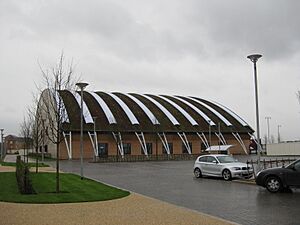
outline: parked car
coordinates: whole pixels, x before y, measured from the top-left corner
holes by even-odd
[[[194,174],[196,178],[200,178],[200,177],[204,176],[223,177],[224,180],[228,181],[234,178],[248,178],[252,177],[253,173],[253,169],[251,166],[244,163],[239,162],[235,159],[232,157],[228,155],[219,154],[215,154],[213,155],[205,155],[199,156],[196,160],[194,164]]]
[[[284,189],[287,189],[291,187],[300,188],[300,159],[298,159],[286,167],[276,168],[272,168],[260,171],[257,175],[256,180],[256,184],[260,186],[265,187],[269,192],[274,193],[281,191]]]

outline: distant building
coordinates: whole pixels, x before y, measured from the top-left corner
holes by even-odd
[[[267,149],[267,155],[270,156],[299,156],[300,154],[300,141],[286,141],[288,142],[283,142],[277,143],[267,144],[266,151]]]
[[[25,143],[26,139],[22,137],[20,137],[13,135],[8,135],[5,137],[4,146],[6,147],[4,147],[7,153],[13,153],[17,150],[22,150],[26,147]],[[29,139],[28,142],[28,148],[31,149],[32,147],[32,139]]]
[[[211,145],[233,145],[230,152],[234,154],[248,154],[250,139],[254,131],[240,116],[221,104],[196,97],[190,97],[163,95],[141,94],[133,94],[84,91],[83,105],[84,125],[84,147],[83,158],[109,158],[113,159],[136,158],[158,158],[195,155],[204,154],[205,149]],[[80,106],[81,98],[80,93],[64,90],[52,95],[48,89],[42,93],[39,103],[38,109],[48,108],[47,104],[56,105],[58,100],[62,100],[65,114],[62,125],[64,132],[60,135],[64,138],[60,144],[60,159],[78,159],[80,155]],[[43,121],[44,134],[49,133],[49,121],[41,111],[39,120]],[[54,157],[56,156],[56,146],[46,139],[48,152]]]

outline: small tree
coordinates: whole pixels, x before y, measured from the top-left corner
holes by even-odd
[[[42,141],[44,137],[43,135],[44,135],[43,131],[45,128],[42,123],[43,119],[41,115],[41,111],[39,110],[38,109],[38,101],[36,96],[33,97],[35,105],[34,106],[28,109],[28,114],[30,117],[34,122],[34,124],[32,128],[32,135],[33,147],[35,148],[36,158],[36,173],[38,173],[38,159],[39,161],[38,152],[39,146],[43,145],[42,144]]]
[[[43,78],[46,88],[41,92],[41,96],[40,101],[38,105],[39,117],[42,118],[43,127],[47,126],[47,137],[52,143],[56,145],[56,190],[57,194],[60,190],[59,177],[59,167],[60,145],[63,139],[62,132],[63,134],[63,123],[66,122],[66,117],[67,113],[62,100],[59,94],[62,90],[67,90],[71,91],[75,86],[75,80],[73,77],[73,67],[72,63],[68,66],[65,65],[64,55],[61,54],[58,64],[52,68],[50,72],[41,68]]]
[[[25,162],[25,150],[27,154],[26,162],[28,163],[28,151],[32,146],[32,141],[31,136],[32,138],[33,122],[35,122],[31,119],[30,115],[26,115],[28,116],[24,116],[23,122],[21,123],[20,128],[20,134],[22,138],[23,136],[24,159]]]

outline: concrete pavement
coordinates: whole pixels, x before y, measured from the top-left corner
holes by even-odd
[[[263,188],[253,185],[244,184],[237,182],[227,182],[221,179],[211,178],[207,178],[195,179],[193,175],[193,161],[162,161],[160,162],[111,163],[92,163],[84,162],[84,176],[141,194],[180,206],[239,223],[251,225],[255,224],[274,225],[293,225],[300,221],[299,206],[300,208],[300,190],[293,190],[293,193],[284,193],[272,194]],[[80,161],[61,161],[61,169],[67,172],[80,173]]]
[[[91,225],[101,224],[112,225],[138,225],[142,224],[165,225],[191,225],[195,224],[204,225],[224,225],[237,224],[232,222],[219,218],[168,203],[131,192],[130,196],[120,199],[100,202],[56,204],[27,204],[0,202],[0,225],[55,225],[59,224],[70,225],[76,225],[80,224]],[[11,172],[15,171],[15,167],[5,166],[0,166],[0,172]],[[39,170],[47,169],[54,172],[53,167],[44,167]],[[14,161],[13,157],[8,157],[6,161]]]

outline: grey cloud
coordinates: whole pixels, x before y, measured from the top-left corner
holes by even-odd
[[[294,94],[299,86],[299,53],[300,47],[298,21],[300,21],[298,10],[300,5],[297,1],[249,1],[242,0],[238,1],[160,0],[147,1],[131,0],[90,0],[86,1],[80,0],[73,1],[69,0],[30,0],[26,1],[0,0],[0,72],[6,76],[0,76],[1,82],[11,82],[13,86],[4,87],[3,93],[9,92],[13,103],[22,109],[32,99],[24,94],[30,92],[40,75],[37,60],[46,68],[53,66],[63,48],[67,57],[73,58],[77,66],[76,71],[90,84],[89,88],[110,91],[192,95],[217,100],[235,110],[250,123],[254,125],[253,67],[250,61],[246,59],[246,55],[255,52],[262,53],[264,56],[259,65],[259,76],[262,125],[265,114],[271,115],[275,124],[276,116],[286,122],[285,127],[290,127],[289,135],[292,136],[298,132],[298,119],[291,113],[300,111],[287,103],[295,100]],[[12,125],[22,120],[21,111],[8,114],[1,112]],[[8,107],[5,96],[0,97],[0,101]]]
[[[102,47],[109,52],[125,59],[157,61],[172,58],[180,58],[193,55],[202,59],[210,55],[214,57],[227,57],[233,54],[241,54],[257,52],[267,55],[267,59],[278,59],[293,55],[300,50],[300,30],[297,24],[300,19],[300,15],[297,11],[300,7],[300,2],[294,1],[217,1],[193,1],[189,4],[176,1],[176,7],[169,7],[177,12],[168,14],[168,8],[157,8],[161,5],[156,2],[157,13],[152,14],[160,19],[161,23],[158,28],[151,22],[139,22],[139,18],[132,11],[142,10],[141,6],[133,6],[135,10],[129,10],[116,1],[69,1],[45,1],[41,4],[32,4],[31,8],[17,2],[3,4],[8,10],[3,12],[16,25],[11,30],[11,37],[20,38],[45,39],[50,41],[58,37],[65,38],[72,35],[80,40],[82,34],[89,39],[93,45]],[[170,18],[163,20],[166,13]]]
[[[109,53],[115,54],[122,58],[130,60],[144,60],[155,61],[159,60],[185,57],[187,55],[201,52],[204,53],[203,45],[198,37],[198,34],[186,30],[180,32],[174,28],[176,22],[164,25],[164,27],[158,29],[151,24],[146,22],[141,22],[133,15],[129,11],[118,4],[108,1],[75,1],[46,1],[39,5],[34,5],[27,10],[25,6],[10,5],[13,10],[6,12],[6,14],[14,14],[9,34],[11,38],[22,39],[43,40],[53,41],[59,37],[67,39],[71,36],[80,39],[82,35],[91,41],[91,44],[104,49]]]
[[[292,55],[300,50],[300,41],[298,37],[300,36],[300,30],[297,21],[300,21],[300,15],[298,11],[300,7],[300,2],[296,1],[211,1],[203,3],[203,1],[197,2],[186,17],[195,25],[204,26],[209,37],[208,42],[212,42],[214,45],[209,45],[217,55],[221,55],[226,56],[243,52],[251,52],[259,51],[267,55],[269,59],[279,59]]]

